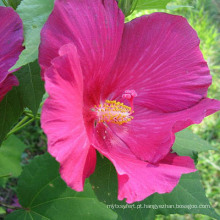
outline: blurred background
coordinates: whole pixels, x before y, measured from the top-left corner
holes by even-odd
[[[185,16],[191,25],[196,30],[201,41],[200,46],[204,56],[209,65],[213,79],[213,83],[209,90],[209,97],[211,98],[220,99],[220,0],[174,0],[169,4],[169,8],[174,10],[160,10],[165,12]],[[209,142],[214,147],[218,149],[218,151],[211,151],[199,154],[197,167],[200,172],[202,183],[205,189],[206,194],[209,199],[211,204],[215,209],[218,214],[220,214],[220,133],[220,112],[206,118],[200,125],[191,126],[191,129],[201,137]],[[22,157],[23,159],[22,164],[24,165],[36,155],[43,154],[46,150],[46,138],[41,129],[39,121],[35,121],[19,133],[16,135],[29,146],[23,154]],[[15,194],[15,190],[17,179],[12,178],[7,182],[0,182],[0,187],[4,188],[0,194],[0,198],[4,203],[11,204]],[[201,215],[187,215],[183,216],[179,215],[171,215],[166,217],[162,216],[157,216],[156,220],[195,220],[208,220],[213,218]],[[140,11],[136,11],[126,19],[128,21],[136,17],[154,12],[153,10],[147,11]],[[177,5],[188,6],[175,9]]]

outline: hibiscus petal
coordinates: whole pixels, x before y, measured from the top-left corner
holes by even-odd
[[[220,110],[220,101],[211,99],[205,98],[196,105],[188,109],[181,111],[173,113],[169,113],[150,111],[142,107],[136,108],[134,115],[132,116],[135,118],[128,123],[121,126],[110,124],[108,125],[117,135],[131,150],[138,158],[154,163],[158,162],[166,156],[170,150],[175,140],[175,133],[184,129],[189,126],[193,124],[199,124],[203,119],[205,117],[219,110]]]
[[[190,173],[196,171],[193,161],[190,157],[177,156],[176,154],[169,154],[161,161],[156,164],[151,164],[147,162],[142,161],[136,158],[120,139],[114,134],[110,128],[103,125],[99,125],[98,133],[96,133],[96,137],[99,143],[95,146],[99,152],[100,152],[110,160],[114,165],[118,174],[119,191],[118,198],[119,200],[123,200],[125,197],[127,203],[131,203],[142,200],[154,193],[167,193],[171,192],[178,183],[180,178],[182,174]]]
[[[57,161],[59,161],[61,165],[60,172],[62,177],[70,187],[78,191],[82,191],[85,179],[87,177],[94,171],[96,162],[96,153],[94,148],[90,146],[90,143],[84,123],[83,114],[83,80],[81,68],[75,45],[68,44],[63,46],[59,51],[60,56],[56,58],[52,61],[52,66],[45,72],[46,90],[48,92],[49,96],[43,107],[41,121],[43,129],[47,135],[48,139],[48,152],[55,157]]]
[[[124,23],[124,16],[120,9],[119,9],[115,0],[57,0],[55,3],[54,9],[48,20],[42,30],[41,35],[41,41],[39,57],[39,61],[43,71],[51,65],[51,60],[57,56],[59,48],[64,44],[72,42],[77,48],[82,68],[83,74],[87,76],[87,87],[93,92],[98,93],[103,81],[105,80],[106,75],[110,70],[115,59],[120,45]],[[97,94],[96,97],[100,97]]]
[[[5,80],[9,73],[8,70],[15,64],[18,59],[20,54],[23,49],[22,45],[23,41],[23,29],[22,22],[19,16],[18,15],[12,8],[8,7],[1,7],[0,5],[0,21],[1,19],[0,26],[0,83],[1,83]]]
[[[185,109],[194,105],[207,95],[207,90],[211,83],[211,76],[207,65],[199,48],[199,39],[195,31],[183,17],[164,13],[155,13],[148,16],[143,16],[125,24],[121,46],[116,62],[108,80],[105,81],[108,85],[115,94],[110,96],[121,96],[125,89],[135,89],[138,95],[135,100],[135,104],[139,104],[151,109],[167,112],[173,112]],[[108,95],[106,91],[106,96]]]
[[[18,86],[19,84],[18,80],[17,79],[14,75],[10,74],[9,74],[6,79],[2,82],[0,84],[0,102],[3,99],[7,92],[11,90],[13,86]]]

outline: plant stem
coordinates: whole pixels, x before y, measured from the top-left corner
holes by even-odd
[[[24,110],[24,113],[26,116],[12,128],[6,136],[6,138],[12,134],[18,131],[34,121],[34,120],[38,119],[38,120],[40,119],[40,115],[38,113],[36,116],[32,114],[33,113],[27,110]]]
[[[24,112],[25,115],[31,117],[31,118],[40,119],[40,116],[38,115],[34,116],[34,115],[28,112]]]
[[[0,178],[10,177],[11,175],[12,174],[7,174],[5,175],[1,175]]]
[[[16,125],[7,135],[6,138],[9,138],[7,137],[14,133],[18,131],[26,126],[31,123],[36,119],[34,118],[31,119],[25,123],[24,123],[19,126]],[[26,121],[24,120],[26,117],[30,118],[27,116],[25,117],[24,118],[22,121]],[[20,124],[20,123],[21,122],[17,123]]]
[[[21,209],[21,207],[9,205],[4,203],[0,202],[0,205],[7,208],[12,209],[17,209],[15,210],[20,209]]]
[[[26,122],[29,118],[28,116],[25,116],[22,120],[13,127],[11,131],[12,131]]]
[[[42,108],[42,106],[43,106],[45,101],[43,101],[41,102],[39,107]]]
[[[6,136],[7,139],[8,137],[9,136],[18,130],[15,130],[18,128],[28,120],[30,118],[27,116],[25,116],[20,122],[16,124]]]
[[[3,3],[7,8],[9,5],[6,0],[2,0]]]

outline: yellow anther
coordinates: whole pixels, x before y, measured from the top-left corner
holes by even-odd
[[[129,107],[120,102],[114,101],[116,100],[110,101],[111,100],[106,100],[105,103],[101,104],[97,107],[98,106],[95,106],[95,110],[96,110],[99,121],[98,121],[99,123],[106,122],[110,122],[121,125],[124,123],[126,123],[132,120],[134,118],[130,115],[134,112],[131,111],[131,107]]]

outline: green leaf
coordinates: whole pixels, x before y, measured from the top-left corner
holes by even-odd
[[[194,153],[199,153],[205,151],[212,150],[216,150],[215,148],[211,146],[208,142],[202,139],[191,131],[187,129],[177,133],[175,143],[172,148],[178,155],[183,156],[188,156],[192,157],[196,154]]]
[[[67,187],[63,180],[60,178],[59,171],[59,164],[50,156],[46,152],[46,154],[35,158],[30,164],[25,167],[19,179],[17,193],[19,199],[19,203],[25,208],[23,210],[17,211],[7,216],[6,220],[14,219],[19,220],[19,219],[46,220],[50,219],[57,220],[65,219],[66,220],[72,220],[76,219],[85,220],[96,219],[100,220],[117,219],[117,214],[111,210],[107,209],[105,205],[98,201],[88,181],[85,184],[84,192],[77,192]]]
[[[3,142],[1,147],[0,150],[0,177],[10,175],[10,177],[18,177],[20,174],[22,170],[21,165],[21,155],[27,146],[14,135],[11,135],[7,140]]]
[[[21,0],[8,0],[9,5],[15,9],[17,8],[17,7],[21,2]]]
[[[141,9],[139,10],[144,9],[142,10],[149,9],[166,9],[167,4],[172,1],[170,0],[139,0],[137,5],[136,9]]]
[[[30,213],[26,212],[25,212],[22,210],[17,210],[19,211],[15,211],[10,214],[6,216],[5,220],[16,220],[14,219],[19,220],[34,220],[30,217]],[[40,215],[38,219],[39,220],[49,220],[45,218],[40,218]]]
[[[8,180],[8,175],[5,177],[0,177],[0,186],[3,188],[5,188]]]
[[[44,83],[41,78],[40,73],[40,69],[39,65],[37,61],[35,61],[35,62],[27,64],[14,74],[18,77],[19,83],[19,93],[20,91],[22,101],[24,106],[29,108],[35,115],[37,112],[43,96],[45,92],[44,87]]]
[[[2,207],[0,207],[0,218],[1,216],[2,215],[6,213],[6,210]]]
[[[12,89],[4,98],[0,103],[0,143],[3,141],[6,135],[10,130],[14,124],[18,121],[23,112],[24,107],[28,107],[35,115],[37,112],[44,93],[44,84],[41,79],[40,72],[40,68],[36,60],[35,62],[26,65],[18,71],[15,74],[19,80],[19,86]]]
[[[0,124],[0,144],[4,139],[6,135],[10,130],[13,125],[18,121],[23,111],[23,107],[24,108],[22,100],[18,90],[18,87],[14,87],[4,98],[0,103],[0,119],[1,117]]]
[[[122,220],[143,220],[154,219],[157,214],[167,215],[172,214],[193,214],[197,213],[207,215],[216,218],[220,217],[215,213],[214,209],[210,206],[209,202],[205,195],[198,173],[193,173],[182,176],[180,182],[174,189],[171,193],[161,194],[156,193],[142,201],[131,204],[127,204],[123,201],[117,200],[117,193],[118,189],[117,182],[117,176],[115,170],[113,166],[106,158],[101,158],[99,155],[97,162],[95,173],[90,177],[90,181],[95,192],[100,201],[106,204],[108,208],[113,210],[120,216]]]
[[[19,57],[19,59],[15,65],[12,69],[15,69],[25,65],[36,60],[38,56],[38,49],[40,42],[40,32],[42,28],[53,8],[54,4],[54,0],[23,0],[19,6],[18,5],[17,11],[21,18],[23,22],[24,28],[24,35],[25,39],[24,43],[25,49],[24,49]]]

